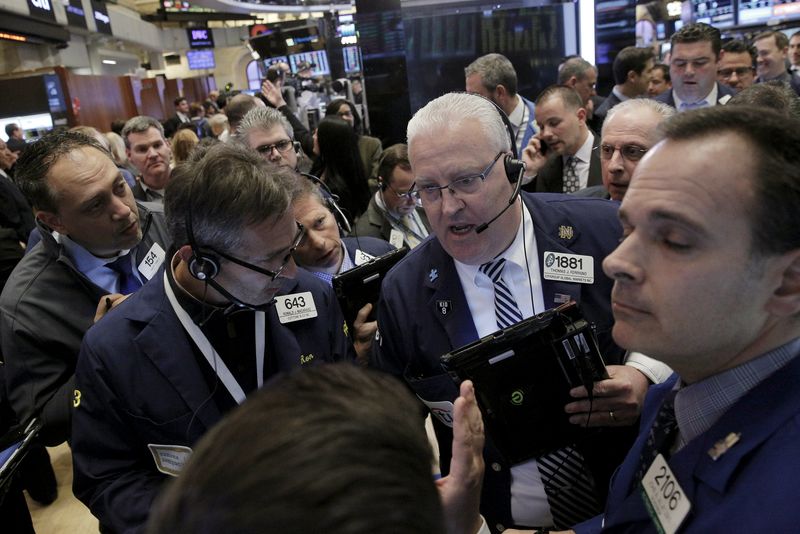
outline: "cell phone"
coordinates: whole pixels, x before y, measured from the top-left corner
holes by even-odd
[[[267,70],[266,76],[267,80],[273,83],[283,78],[283,71],[278,68],[272,67]]]
[[[542,139],[540,139],[540,144],[539,153],[543,156],[547,156],[547,155],[549,148],[546,142]]]

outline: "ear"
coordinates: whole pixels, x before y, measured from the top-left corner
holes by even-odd
[[[640,76],[634,70],[630,70],[627,74],[626,79],[628,81],[635,82],[635,80]]]
[[[794,316],[800,314],[800,250],[794,250],[783,255],[776,259],[779,281],[778,285],[769,299],[767,305],[767,310],[775,315],[785,317]]]
[[[502,101],[508,97],[508,92],[507,87],[506,89],[504,85],[500,84],[495,88],[495,93],[498,100]]]
[[[45,225],[63,235],[67,235],[66,228],[63,224],[59,216],[52,212],[41,210],[35,210],[35,217],[42,221]]]
[[[182,245],[178,250],[178,255],[184,262],[188,263],[193,255],[193,253],[190,245]]]
[[[576,114],[578,118],[581,122],[585,122],[586,118],[587,112],[585,108],[581,107],[576,112]]]
[[[577,84],[578,80],[576,76],[572,76],[572,77],[565,81],[564,85],[574,88]]]

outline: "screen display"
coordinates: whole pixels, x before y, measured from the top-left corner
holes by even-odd
[[[43,135],[53,129],[53,122],[50,113],[42,113],[33,115],[15,116],[0,118],[0,136],[4,141],[8,141],[8,137],[5,133],[5,125],[13,123],[17,124],[23,131],[24,138],[28,141],[38,140]]]
[[[361,67],[359,55],[359,51],[357,46],[351,46],[345,47],[342,50],[344,62],[344,69],[346,73],[353,73],[361,71]]]
[[[263,64],[265,68],[269,68],[269,67],[278,63],[289,63],[288,56],[276,56],[264,59],[263,60]]]
[[[189,69],[192,70],[215,69],[215,58],[213,50],[191,50],[186,52]]]
[[[326,51],[322,50],[289,55],[289,62],[292,73],[298,73],[298,64],[303,61],[311,63],[315,65],[312,69],[312,76],[330,75],[330,68]]]
[[[214,48],[214,43],[213,34],[211,28],[187,28],[187,34],[190,48],[194,49],[199,48]]]
[[[692,0],[693,17],[695,22],[702,22],[719,28],[723,28],[733,26],[735,22],[734,4],[733,0]]]
[[[800,18],[800,0],[739,0],[739,25],[761,24],[770,21],[781,21]]]

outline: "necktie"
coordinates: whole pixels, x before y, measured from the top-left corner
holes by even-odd
[[[676,437],[678,428],[674,408],[675,397],[678,390],[669,393],[662,404],[660,409],[652,426],[649,430],[648,437],[642,449],[640,456],[640,461],[639,468],[637,472],[636,481],[641,480],[649,467],[658,454],[668,449]]]
[[[330,286],[332,286],[332,280],[334,275],[326,272],[316,271],[312,271],[312,275],[313,274],[320,279],[324,281]]]
[[[572,193],[578,191],[580,188],[580,182],[576,171],[577,159],[573,156],[569,156],[566,160],[564,169],[563,186],[563,193]]]
[[[549,503],[555,526],[560,529],[568,528],[598,514],[601,510],[594,491],[594,485],[584,466],[585,462],[581,454],[570,446],[537,457],[537,464]],[[505,328],[522,320],[522,316],[514,297],[502,276],[505,260],[501,258],[482,264],[479,270],[490,278],[494,284],[496,320],[499,329]]]
[[[132,256],[129,253],[116,259],[116,260],[105,265],[119,274],[119,292],[126,295],[134,292],[143,285],[133,272]]]

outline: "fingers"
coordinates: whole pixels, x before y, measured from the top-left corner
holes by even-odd
[[[112,309],[122,303],[129,295],[117,294],[110,294],[100,299],[94,318],[95,323],[98,321],[107,313]]]
[[[357,329],[360,324],[366,323],[370,313],[371,313],[373,306],[371,303],[367,303],[359,310],[354,321],[354,325]]]

